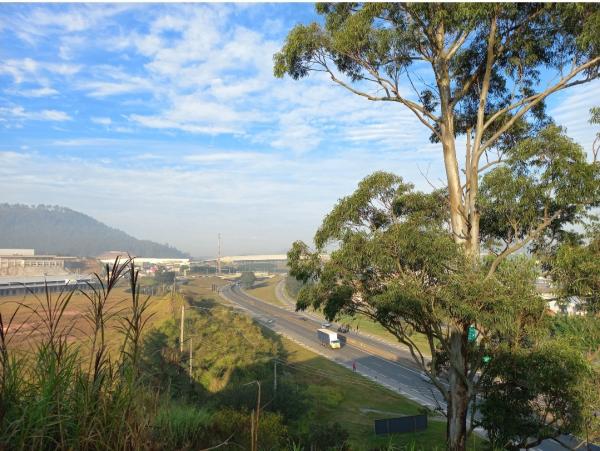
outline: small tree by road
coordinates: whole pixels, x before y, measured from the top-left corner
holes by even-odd
[[[176,274],[174,271],[170,271],[160,270],[155,273],[155,282],[160,285],[169,285],[173,284],[176,276]]]
[[[254,272],[242,272],[239,282],[243,288],[248,288],[252,287],[256,280],[257,280],[255,275]]]

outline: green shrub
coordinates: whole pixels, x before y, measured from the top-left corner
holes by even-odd
[[[173,449],[196,449],[204,445],[206,438],[206,431],[212,420],[211,414],[207,410],[179,404],[167,404],[167,407],[160,407],[153,422],[154,438],[155,445],[162,444],[166,447]]]

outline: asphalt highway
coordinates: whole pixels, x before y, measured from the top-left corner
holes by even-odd
[[[357,372],[421,404],[433,409],[440,408],[445,409],[445,404],[437,389],[423,378],[406,350],[372,339],[354,334],[340,334],[341,340],[347,339],[341,349],[332,349],[322,346],[317,338],[317,329],[321,328],[321,321],[307,314],[294,312],[291,308],[280,307],[266,302],[247,294],[236,284],[221,288],[221,295],[230,302],[246,311],[257,320],[274,331],[329,359],[349,368],[355,363]]]

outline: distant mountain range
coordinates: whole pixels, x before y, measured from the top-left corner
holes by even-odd
[[[147,240],[139,240],[120,230],[108,226],[86,215],[64,207],[43,205],[33,206],[18,204],[0,204],[0,248],[33,248],[37,254],[50,254],[72,256],[94,257],[108,251],[123,251],[139,257],[186,258],[188,255],[173,247]]]

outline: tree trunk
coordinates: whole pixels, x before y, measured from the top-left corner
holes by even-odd
[[[451,224],[455,242],[469,246],[469,235],[467,225],[465,219],[461,210],[463,206],[463,200],[459,170],[455,146],[455,139],[452,119],[450,119],[447,124],[442,124],[441,130],[442,132],[442,142],[445,170],[447,177]]]
[[[435,70],[438,87],[440,94],[440,104],[442,120],[440,124],[440,138],[443,150],[443,156],[448,185],[448,191],[451,226],[455,242],[464,245],[469,246],[469,238],[466,218],[464,214],[463,195],[461,185],[461,181],[458,163],[456,155],[454,120],[454,114],[453,109],[450,103],[451,94],[450,85],[450,78],[448,72],[448,66],[446,62],[442,60],[438,64]],[[439,46],[443,47],[442,41]]]
[[[451,361],[449,380],[450,387],[449,392],[450,397],[447,409],[447,449],[450,451],[462,451],[466,449],[467,429],[467,422],[469,391],[463,377],[466,373],[466,362],[465,358],[466,350],[466,335],[460,331],[456,330],[451,333],[450,342],[450,363]]]

